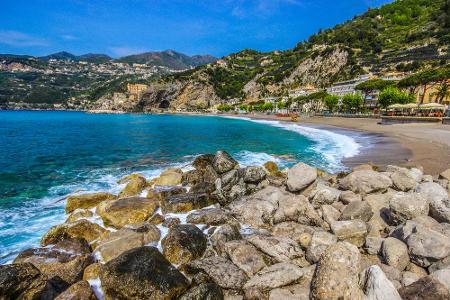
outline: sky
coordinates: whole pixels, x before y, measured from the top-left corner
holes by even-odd
[[[377,7],[392,0],[201,0],[4,0],[0,0],[0,53],[22,54],[40,56],[61,51],[67,51],[77,55],[88,53],[102,53],[117,57],[149,51],[159,51],[171,49],[191,55],[198,54],[209,54],[219,57],[245,49],[254,49],[260,51],[285,50],[293,47],[298,43],[319,30],[332,27],[366,11],[370,7]]]

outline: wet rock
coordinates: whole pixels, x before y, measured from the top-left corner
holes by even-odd
[[[212,280],[222,288],[227,289],[239,290],[243,287],[248,278],[245,273],[230,261],[222,257],[216,256],[213,256],[201,259],[192,262],[187,265],[187,271],[192,274],[195,274],[199,272],[203,272],[207,274]]]
[[[188,223],[197,224],[204,224],[214,226],[221,225],[230,222],[237,222],[232,216],[230,212],[220,208],[203,208],[205,209],[198,210],[189,214],[186,219]]]
[[[362,292],[358,286],[359,275],[358,271],[360,262],[360,255],[358,250],[355,246],[345,242],[339,242],[336,244],[332,245],[325,250],[318,263],[317,268],[312,282],[311,299],[362,299]]]
[[[155,225],[157,225],[162,224],[165,220],[164,216],[158,213],[155,213],[153,216],[148,219],[148,223]]]
[[[177,269],[172,266],[156,248],[150,247],[140,247],[126,251],[116,258],[110,261],[103,266],[100,273],[100,278],[105,295],[105,299],[172,299],[181,296],[187,289],[189,285],[188,281]]]
[[[201,284],[193,287],[188,290],[184,295],[179,298],[181,300],[223,300],[224,296],[222,290],[217,284],[213,283],[203,283]]]
[[[186,212],[190,211],[194,209],[199,209],[210,205],[214,203],[213,199],[212,199],[206,194],[201,194],[187,193],[185,194],[181,194],[169,196],[161,205],[162,211],[165,213],[179,213]]]
[[[82,279],[86,281],[95,279],[100,277],[99,276],[100,270],[102,265],[99,263],[93,263],[85,268]]]
[[[68,197],[65,209],[66,213],[70,213],[79,208],[84,209],[88,209],[96,207],[100,203],[107,200],[113,200],[117,197],[114,195],[109,193],[105,193],[94,193],[78,195],[73,195]]]
[[[342,213],[340,217],[340,220],[350,220],[359,219],[365,222],[369,221],[373,215],[374,214],[372,210],[370,205],[366,202],[364,201],[358,202],[354,201],[356,202],[352,202],[346,206]]]
[[[211,166],[212,166],[214,159],[215,155],[213,154],[203,154],[198,156],[197,156],[193,162],[192,165],[195,169],[201,171],[206,169],[206,167]]]
[[[246,275],[250,277],[252,276],[263,268],[267,266],[265,262],[262,254],[251,244],[244,240],[236,240],[225,243],[225,249],[229,257],[233,263],[246,273]]]
[[[181,222],[182,221],[178,218],[166,218],[163,223],[163,226],[169,228],[173,227],[171,226],[179,225]]]
[[[339,199],[342,203],[346,204],[346,205],[352,202],[358,201],[362,201],[362,196],[351,191],[342,191],[340,194]]]
[[[154,199],[158,199],[158,201],[163,202],[164,200],[170,196],[174,195],[183,194],[187,192],[186,188],[178,186],[154,186],[153,188],[149,190],[147,194],[147,198]]]
[[[393,284],[389,280],[379,266],[373,265],[367,269],[362,280],[362,284],[365,295],[367,299],[388,300],[402,300],[402,299]]]
[[[241,239],[242,237],[239,231],[239,227],[236,226],[236,225],[232,225],[226,224],[222,226],[212,234],[210,239],[213,247],[220,256],[226,256],[225,244],[230,241],[237,240]]]
[[[160,175],[154,182],[155,185],[162,186],[174,186],[178,185],[182,183],[183,173],[180,169],[169,169],[160,174]]]
[[[390,217],[394,224],[400,224],[415,218],[419,216],[424,216],[428,215],[429,209],[429,204],[426,198],[422,194],[412,193],[398,193],[393,196],[390,202]]]
[[[152,243],[157,243],[160,238],[160,231],[156,226],[148,223],[140,223],[142,224],[127,225],[119,230],[114,232],[110,232],[107,234],[103,235],[97,243],[95,253],[101,257],[105,263],[117,257],[124,252],[133,248],[140,247]]]
[[[260,234],[253,234],[246,237],[247,240],[257,248],[264,253],[275,259],[278,262],[288,262],[292,260],[304,257],[304,253],[296,242],[288,238],[279,237],[275,236],[268,236]]]
[[[432,182],[425,182],[427,183],[422,183],[417,187],[416,192],[420,193],[429,201],[430,205],[430,215],[434,218],[440,222],[445,222],[450,223],[450,200],[447,191],[443,187],[436,183]]]
[[[373,193],[380,191],[384,191],[392,185],[392,180],[387,176],[383,174],[374,171],[366,170],[362,170],[360,171],[356,171],[351,173],[345,177],[339,180],[340,186],[345,190],[350,190],[356,193],[365,194]]]
[[[296,265],[289,263],[279,263],[265,268],[260,271],[254,276],[244,285],[244,289],[250,289],[254,288],[258,290],[266,291],[293,283],[303,276],[304,271]]]
[[[191,190],[190,188],[190,193],[199,194],[211,194],[216,191],[216,186],[214,183],[204,182],[200,182],[192,186]]]
[[[159,205],[158,200],[139,197],[131,197],[127,198],[124,198],[112,201],[104,202],[99,205],[96,210],[97,214],[100,215],[105,225],[114,227],[119,229],[128,224],[137,224],[146,221],[155,212]]]
[[[55,298],[55,300],[97,300],[97,298],[94,293],[89,284],[87,281],[79,281],[71,286],[66,290]]]
[[[121,183],[126,183],[126,185],[123,190],[119,193],[119,197],[122,198],[135,196],[139,196],[142,192],[147,186],[147,182],[145,178],[145,177],[140,174],[132,174],[130,175],[125,177],[121,179],[118,183],[123,184]]]
[[[367,227],[364,221],[358,220],[350,220],[346,221],[337,221],[331,224],[331,229],[333,233],[337,236],[338,240],[343,241],[347,241],[359,247],[360,247],[364,244],[367,233]]]
[[[220,174],[221,174],[225,173],[234,169],[238,166],[238,162],[226,152],[224,151],[218,151],[215,156],[212,163],[215,171]]]
[[[200,171],[196,170],[189,170],[191,171],[184,172],[182,175],[182,185],[185,186],[191,186],[191,187],[199,183],[204,182],[203,176],[202,175]]]
[[[71,223],[66,223],[54,226],[42,237],[41,242],[41,246],[46,246],[51,244],[55,244],[65,239],[82,238],[90,242],[98,238],[102,234],[107,230],[97,224],[90,222],[86,220],[82,219]]]
[[[401,241],[393,237],[389,237],[384,240],[382,247],[382,255],[386,263],[387,264],[398,269],[402,271],[408,266],[409,262],[409,258],[408,249],[406,245]]]
[[[255,166],[251,166],[244,168],[239,171],[242,171],[242,176],[245,183],[258,183],[265,179],[266,175],[266,174],[265,170],[261,167]]]
[[[435,279],[430,276],[426,276],[409,285],[402,288],[398,290],[400,295],[403,300],[439,300],[450,299],[450,292],[439,280]]]
[[[175,225],[170,228],[169,232],[162,241],[163,253],[166,258],[173,264],[185,264],[202,256],[206,249],[207,239],[200,229],[193,225],[187,224],[182,225]]]
[[[294,166],[288,171],[287,188],[288,186],[289,191],[294,192],[300,191],[304,189],[312,183],[317,179],[317,169],[303,163],[299,163]]]
[[[312,236],[312,238],[309,246],[306,252],[306,257],[309,262],[314,263],[318,262],[320,258],[320,257],[323,253],[328,247],[329,246],[334,244],[337,243],[337,237],[325,231],[316,231]]]
[[[75,209],[68,217],[66,221],[66,223],[69,223],[77,221],[77,220],[90,218],[94,215],[92,211],[87,209]]]

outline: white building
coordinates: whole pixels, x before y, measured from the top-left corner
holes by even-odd
[[[370,75],[362,75],[358,77],[351,80],[346,81],[338,82],[331,86],[331,87],[327,88],[327,92],[330,94],[336,95],[340,97],[341,98],[345,95],[350,94],[354,94],[358,91],[354,90],[357,85],[370,79]]]

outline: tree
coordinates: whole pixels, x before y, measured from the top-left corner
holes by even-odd
[[[224,111],[227,112],[233,109],[234,108],[230,105],[226,104],[222,104],[220,105],[216,108],[220,111]]]
[[[241,104],[239,108],[241,109],[239,110],[248,111],[249,111],[249,106],[244,104]]]
[[[366,93],[369,93],[377,90],[380,91],[384,90],[386,87],[391,86],[396,86],[396,81],[377,79],[373,79],[361,83],[356,86],[355,89]]]
[[[353,111],[360,112],[364,105],[364,100],[361,94],[348,94],[344,96],[342,102],[346,110],[351,111]]]
[[[385,89],[380,93],[378,100],[379,105],[383,108],[386,109],[391,105],[396,104],[404,104],[411,103],[415,102],[415,96],[407,92],[401,91],[397,88],[393,87],[389,87]]]
[[[450,87],[447,82],[445,82],[438,87],[436,92],[437,102],[440,103],[445,99],[448,97],[450,97]]]
[[[272,111],[274,107],[273,103],[269,102],[265,103],[262,106],[262,110],[265,111]]]
[[[325,104],[327,107],[329,111],[333,112],[336,108],[339,102],[339,97],[335,95],[327,95],[324,99]]]

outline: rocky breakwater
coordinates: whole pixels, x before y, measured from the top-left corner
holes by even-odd
[[[136,173],[122,179],[125,188],[117,195],[102,193],[69,196],[67,200],[68,221],[50,229],[41,240],[42,247],[26,250],[19,254],[12,264],[0,266],[0,299],[314,299],[450,299],[450,224],[449,171],[436,178],[423,174],[420,168],[405,168],[390,166],[381,171],[370,165],[357,166],[351,173],[332,175],[302,163],[281,171],[271,161],[262,166],[241,167],[226,151],[198,156],[192,164],[192,170],[169,169],[151,181]]]

